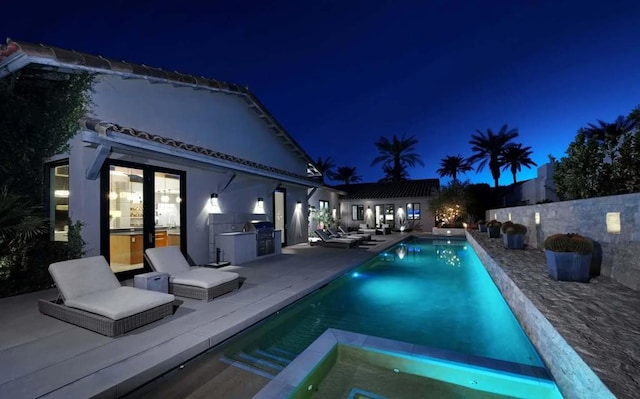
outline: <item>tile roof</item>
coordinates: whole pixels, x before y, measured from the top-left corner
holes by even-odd
[[[344,185],[334,186],[333,188],[343,191],[347,193],[345,200],[376,199],[415,197],[427,197],[439,190],[440,186],[439,179],[421,179],[419,180],[411,180],[399,182],[381,183],[365,183]]]
[[[291,177],[297,179],[307,182],[312,186],[318,185],[318,180],[312,177],[298,174],[285,170],[240,158],[217,151],[179,141],[174,139],[153,134],[129,127],[125,127],[112,123],[90,118],[84,118],[80,120],[80,128],[93,131],[103,136],[107,136],[108,131],[122,134],[136,138],[150,141],[171,147],[180,149],[220,160],[250,167],[254,169]]]
[[[7,38],[7,45],[0,45],[0,63],[21,57],[29,57],[29,62],[55,67],[64,67],[74,70],[80,70],[117,75],[125,77],[138,77],[150,80],[218,91],[241,96],[247,103],[249,108],[253,110],[283,142],[309,164],[310,173],[317,173],[313,160],[275,118],[252,92],[245,86],[235,84],[213,79],[164,70],[159,68],[113,60],[85,53],[48,46],[42,44],[38,45],[14,40]],[[5,72],[9,71],[8,67]]]

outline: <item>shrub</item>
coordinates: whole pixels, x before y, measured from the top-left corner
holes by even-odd
[[[502,230],[504,234],[526,234],[527,230],[527,227],[521,224],[513,223],[511,223],[511,224],[506,227],[508,228],[504,228],[504,224]]]
[[[591,240],[585,237],[575,233],[569,233],[567,234],[555,234],[546,238],[544,242],[544,248],[551,251],[558,252],[574,252],[580,254],[588,254],[593,252],[593,244]]]

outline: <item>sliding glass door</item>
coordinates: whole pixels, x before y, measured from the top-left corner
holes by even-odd
[[[145,265],[143,254],[146,248],[172,245],[182,247],[185,207],[184,201],[185,175],[183,171],[167,170],[145,165],[112,161],[104,167],[102,176],[103,206],[102,252],[109,261],[113,271],[124,279],[148,269]]]

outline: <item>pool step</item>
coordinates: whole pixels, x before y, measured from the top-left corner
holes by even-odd
[[[289,351],[274,346],[264,349],[258,348],[250,350],[245,350],[231,354],[222,358],[224,362],[251,372],[271,379],[286,367],[297,355]]]

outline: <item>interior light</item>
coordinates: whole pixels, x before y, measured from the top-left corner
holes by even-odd
[[[182,202],[182,201],[181,197],[178,196],[175,201],[177,202],[175,203],[179,203],[178,204]]]
[[[118,194],[114,191],[112,191],[108,194],[108,198],[111,200],[116,200],[118,198]]]
[[[164,194],[163,194],[160,199],[161,202],[165,203],[169,202],[170,199],[168,195]]]

